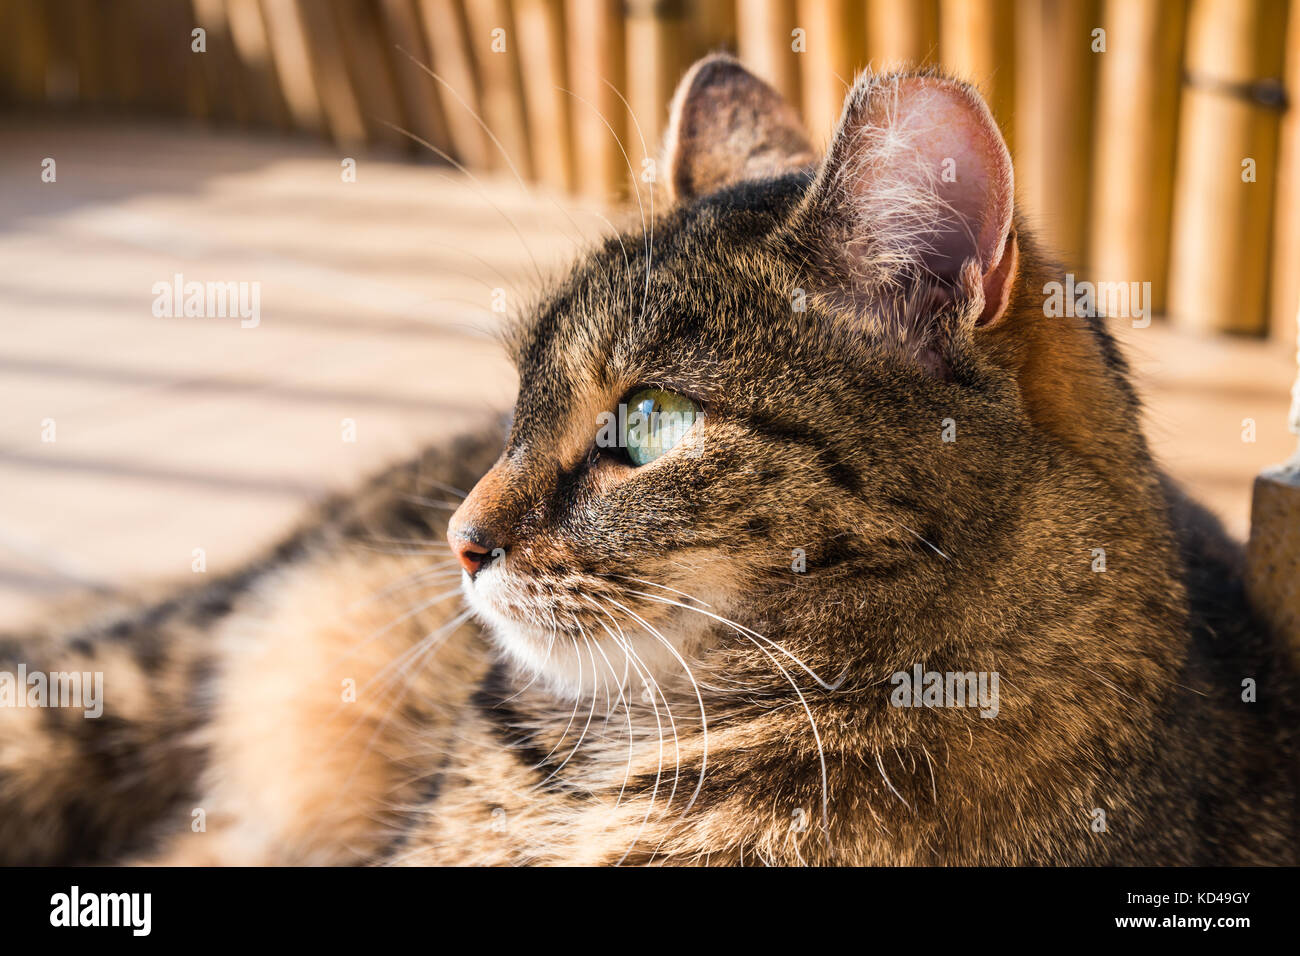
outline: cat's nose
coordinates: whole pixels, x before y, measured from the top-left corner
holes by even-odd
[[[449,546],[462,567],[472,578],[497,558],[501,557],[512,544],[511,530],[523,505],[508,465],[502,462],[493,467],[473,488],[450,518],[447,533]]]
[[[470,530],[456,533],[450,537],[449,543],[453,552],[464,569],[472,578],[481,570],[491,562],[500,549],[494,546],[490,540],[480,532]]]

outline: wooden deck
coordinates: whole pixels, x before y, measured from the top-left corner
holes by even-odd
[[[109,587],[190,574],[194,548],[204,548],[209,574],[230,568],[286,529],[308,502],[499,408],[513,398],[514,375],[490,335],[492,289],[515,295],[609,227],[599,211],[498,178],[474,180],[440,167],[359,158],[356,183],[343,183],[338,153],[313,142],[217,134],[178,125],[35,123],[0,119],[0,371],[0,628],[34,612],[44,600],[89,584]],[[1186,339],[1157,326],[1122,332],[1150,404],[1149,433],[1167,466],[1219,512],[1239,536],[1246,531],[1250,482],[1260,467],[1286,457],[1293,444],[1283,425],[1293,369],[1285,352],[1249,341]],[[260,283],[260,324],[242,329],[238,318],[159,318],[152,313],[153,285],[180,272],[186,280]],[[57,160],[57,183],[40,181],[43,158]],[[1257,442],[1241,440],[1246,417],[1257,422]],[[356,442],[345,441],[345,419],[355,422]]]

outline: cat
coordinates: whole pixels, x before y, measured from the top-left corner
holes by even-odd
[[[1243,601],[1236,544],[1152,462],[1125,363],[1100,318],[1044,316],[1042,288],[1065,273],[1034,240],[1014,206],[1012,161],[994,119],[974,88],[932,70],[859,76],[822,158],[790,105],[734,59],[719,53],[694,64],[673,98],[662,167],[667,210],[594,248],[506,334],[521,380],[513,414],[392,468],[318,513],[267,555],[216,583],[70,620],[0,643],[0,663],[105,674],[102,718],[63,708],[0,708],[0,862],[204,864],[1172,864],[1297,862],[1295,673]]]

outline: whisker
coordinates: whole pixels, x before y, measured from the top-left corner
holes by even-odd
[[[761,634],[735,622],[709,611],[683,604],[661,596],[629,589],[630,593],[663,603],[679,607],[705,615],[725,625],[745,634],[762,640],[785,655],[809,675],[822,689],[833,692],[839,689],[848,674],[841,675],[834,684],[827,683],[801,660],[781,645]]]
[[[628,756],[623,781],[618,795],[615,802],[615,807],[620,806],[630,778],[633,758],[633,750],[635,742],[631,714],[631,703],[624,693],[623,688],[628,683],[629,658],[625,653],[624,658],[624,670],[619,690],[619,697],[623,700],[626,719],[626,727],[628,738]],[[614,642],[618,644],[618,640],[603,621],[597,621]],[[595,646],[600,653],[605,656],[597,641]]]
[[[573,747],[563,760],[541,783],[544,784],[555,776],[569,761],[577,752],[584,740],[594,717],[596,707],[597,691],[595,680],[596,667],[595,658],[589,642],[584,632],[583,636],[592,665],[592,693],[590,710],[584,727]],[[574,644],[576,652],[577,646],[575,638]]]
[[[414,646],[423,649],[400,670],[398,676],[407,678],[390,705],[385,710],[370,737],[359,755],[351,772],[338,789],[338,796],[346,791],[360,770],[365,759],[370,753],[383,730],[388,726],[398,706],[405,698],[411,687],[410,672],[424,665],[434,652],[442,646],[453,631],[471,615],[467,611],[425,637]],[[349,738],[365,717],[364,712],[337,741],[335,748]]]
[[[382,124],[428,149],[450,164],[471,180],[481,198],[501,216],[516,235],[529,258],[540,282],[544,281],[543,273],[521,231],[513,220],[490,197],[480,180],[468,169],[449,154],[421,137],[386,120],[378,119]],[[440,176],[449,182],[455,183],[458,181],[450,177]]]
[[[646,303],[648,299],[651,244],[648,238],[646,212],[640,190],[636,184],[636,176],[626,149],[621,139],[602,111],[584,98],[564,88],[557,89],[575,98],[595,112],[612,136],[619,148],[628,170],[629,180],[632,190],[636,196],[641,222],[646,259],[645,279],[640,316],[644,317]]]
[[[909,810],[914,810],[908,802],[894,786],[885,771],[879,751],[874,753],[878,769],[888,788]]]
[[[685,592],[659,583],[631,576],[614,574],[608,574],[607,577],[618,578],[657,587],[671,592],[687,598],[700,604],[705,607],[712,607],[709,603]]]
[[[528,190],[528,186],[506,149],[478,112],[472,108],[446,80],[399,45],[395,47],[420,69],[449,91],[491,140],[506,163],[521,189]],[[569,212],[552,199],[552,203],[568,220],[580,237],[585,240],[580,227]]]
[[[358,689],[358,695],[368,690],[382,677],[395,667],[401,673],[405,662],[414,655],[425,642],[435,638],[444,636],[456,627],[473,616],[473,611],[468,609],[461,612],[449,621],[443,624],[391,660]],[[381,687],[382,691],[392,682],[389,678]]]
[[[460,501],[439,501],[425,497],[416,495],[403,495],[404,499],[416,504],[432,508],[449,510],[453,511],[459,507],[461,503]]]
[[[680,742],[673,713],[665,695],[662,691],[662,687],[654,676],[648,665],[638,655],[638,659],[642,663],[664,702],[668,716],[673,737],[675,766],[673,784],[665,803],[665,810],[670,807],[679,785],[681,765],[681,759]],[[620,607],[623,611],[643,624],[646,623],[636,615],[612,599],[606,599],[613,605]]]
[[[418,476],[418,480],[448,493],[453,494],[462,499],[468,497],[468,492],[446,483],[433,479],[422,476]]]
[[[660,632],[639,615],[616,600],[608,599],[611,604],[629,614],[639,622],[668,649],[684,670],[695,692],[701,716],[702,756],[698,782],[694,791],[682,812],[682,816],[686,815],[700,794],[705,778],[707,766],[708,740],[708,725],[706,711],[701,692],[690,667],[677,650]]]
[[[904,524],[900,523],[900,527],[907,531],[947,561],[952,561],[945,553],[936,546],[914,530]]]
[[[644,317],[649,292],[651,263],[653,259],[654,227],[654,190],[649,190],[650,217],[648,231],[646,225],[646,218],[643,211],[642,216],[643,238],[646,251],[646,262],[645,277],[642,298],[641,317]],[[606,78],[601,78],[606,86],[613,91],[623,104],[636,129],[641,145],[643,157],[650,155],[643,132],[636,114],[621,91]],[[638,203],[640,192],[636,178],[631,170],[629,161],[629,172],[632,189],[638,194]],[[623,152],[626,160],[626,151]]]
[[[491,140],[509,167],[521,187],[527,188],[525,183],[508,152],[477,111],[472,108],[460,95],[453,86],[429,67],[424,64],[401,46],[396,44],[396,49],[404,55],[420,69],[446,89],[475,121]]]
[[[643,672],[639,658],[635,653],[616,619],[594,599],[589,598],[597,608],[609,618],[622,637],[615,639],[624,653],[626,659],[630,661],[650,693],[650,703],[654,712],[659,743],[658,758],[655,781],[646,811],[638,828],[627,848],[615,865],[620,866],[638,843],[652,813],[659,789],[663,764],[663,740],[662,724],[654,694],[657,684],[653,690],[647,680],[649,675]],[[664,697],[665,708],[668,702]]]
[[[382,599],[407,588],[432,583],[446,578],[457,577],[463,572],[458,568],[447,568],[433,565],[403,576],[385,586],[369,596],[357,600],[347,607],[347,612],[354,612],[369,604]]]
[[[837,689],[822,682],[814,672],[778,644],[737,623],[710,612],[655,595],[643,594],[647,598],[670,604],[708,616],[731,628],[754,644],[773,664],[794,690],[809,722],[816,744],[822,779],[822,807],[823,827],[828,843],[830,838],[829,819],[828,775],[823,747],[814,716],[802,690],[776,658],[754,638],[760,638],[785,653],[827,690]]]
[[[376,639],[392,630],[393,628],[441,602],[449,598],[461,595],[462,591],[458,588],[452,591],[446,592],[420,604],[409,610],[383,627],[378,629],[359,642],[342,656],[339,660],[344,660],[356,653]]]
[[[535,764],[531,769],[539,769],[544,766],[549,759],[562,744],[567,737],[578,712],[578,707],[581,702],[580,694],[575,696],[574,706],[567,725],[550,751]],[[578,649],[576,639],[571,637],[574,646],[575,656],[579,670],[578,675],[578,683],[580,689],[582,685],[582,669],[581,656],[577,653]],[[553,773],[542,781],[537,786],[550,780]]]

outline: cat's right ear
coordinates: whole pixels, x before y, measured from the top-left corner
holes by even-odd
[[[778,176],[813,165],[818,158],[794,109],[780,94],[730,56],[716,53],[697,62],[683,78],[672,100],[665,147],[668,186],[672,199],[682,201],[705,195],[737,182]]]
[[[942,76],[923,74],[860,77],[846,100],[844,111],[819,174],[809,193],[805,212],[813,215],[849,286],[859,293],[893,295],[918,280],[931,285],[933,295],[974,300],[980,307],[977,325],[993,324],[1005,308],[1017,258],[1013,228],[1013,177],[1010,153],[985,102],[971,86]]]

